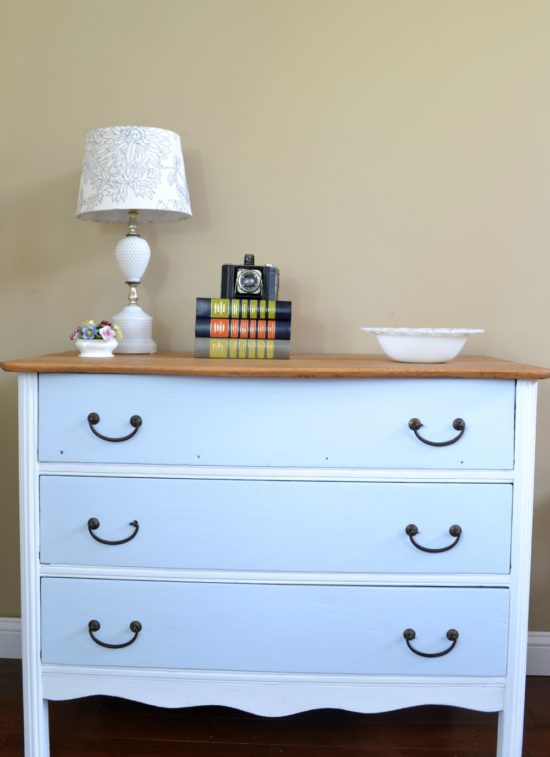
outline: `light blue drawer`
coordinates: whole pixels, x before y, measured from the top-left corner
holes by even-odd
[[[48,578],[42,580],[42,662],[74,665],[123,666],[168,668],[318,673],[503,676],[506,671],[508,596],[507,589],[346,587],[152,582]],[[432,653],[446,650],[451,644],[446,636],[448,629],[458,629],[459,639],[450,653],[431,659],[418,656],[408,648],[402,633],[408,628],[414,629],[417,637],[412,643],[419,651]],[[91,619],[99,622],[96,638],[108,644],[123,644],[133,637],[128,624],[138,620],[143,628],[133,644],[121,649],[106,649],[92,640],[88,630]]]
[[[469,484],[369,483],[151,479],[54,476],[40,477],[41,561],[47,563],[179,568],[188,569],[338,572],[508,573],[510,568],[510,546],[512,486],[507,484]],[[456,524],[463,529],[457,544],[446,552],[428,553],[415,546],[404,529],[414,523],[420,532],[413,539],[419,546],[437,550],[455,542],[448,529]],[[93,537],[114,541],[123,540],[135,533],[134,539],[120,545],[104,545]],[[98,519],[100,528],[87,528],[90,518]]]
[[[515,381],[509,380],[423,379],[303,379],[90,375],[47,375],[40,375],[39,412],[39,459],[45,461],[224,465],[392,468],[508,469],[513,467]],[[467,424],[463,436],[454,444],[438,447],[422,443],[408,425],[414,417],[424,424],[418,433],[430,441],[447,441],[459,435],[452,422],[460,418]],[[129,440],[113,444],[95,436],[91,428],[108,437],[119,438],[136,432]],[[137,430],[130,425],[130,417],[140,415],[143,424]],[[95,413],[101,420],[90,428],[88,414]]]

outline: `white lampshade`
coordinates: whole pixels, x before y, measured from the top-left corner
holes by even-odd
[[[80,219],[107,222],[128,223],[128,210],[139,210],[139,223],[186,219],[192,215],[179,134],[172,131],[154,127],[130,126],[116,126],[91,130],[87,136],[76,216]]]

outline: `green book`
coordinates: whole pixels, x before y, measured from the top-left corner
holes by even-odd
[[[288,359],[290,355],[290,342],[286,340],[233,339],[227,338],[204,338],[195,338],[194,349],[194,356],[199,358],[228,359]]]

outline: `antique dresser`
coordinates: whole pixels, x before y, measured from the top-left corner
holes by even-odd
[[[464,357],[443,365],[401,364],[370,356],[296,356],[287,361],[199,360],[179,353],[91,360],[64,354],[4,363],[5,370],[20,372],[20,469],[25,740],[26,757],[48,756],[48,702],[104,693],[172,708],[216,703],[276,717],[312,708],[335,707],[367,713],[432,703],[499,712],[498,755],[512,757],[521,755],[526,659],[537,381],[550,375],[550,371],[489,358]]]

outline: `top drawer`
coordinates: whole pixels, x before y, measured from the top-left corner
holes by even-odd
[[[39,380],[39,460],[46,461],[165,464],[388,468],[508,469],[513,467],[515,381],[511,380],[454,379],[320,379],[234,378],[74,374],[70,375],[42,374]],[[408,424],[413,417],[424,424],[415,433]],[[130,425],[130,418],[137,415],[143,420],[139,428]],[[453,427],[454,419],[464,419],[465,431]],[[427,442],[448,442],[459,436],[458,440],[445,446],[433,446]],[[112,440],[101,439],[94,431]]]

